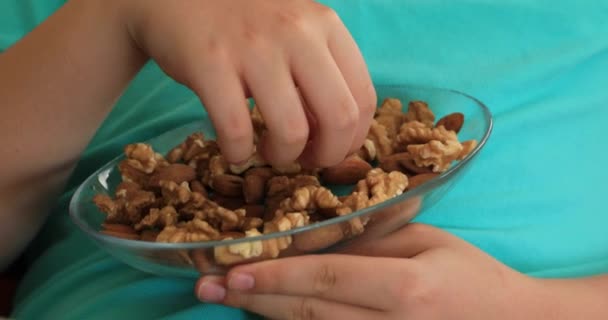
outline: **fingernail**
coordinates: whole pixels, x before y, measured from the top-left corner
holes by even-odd
[[[255,281],[254,277],[252,275],[244,273],[236,273],[231,276],[228,281],[228,288],[232,290],[242,290],[240,291],[252,289],[254,287]]]
[[[201,301],[210,302],[222,302],[226,294],[226,290],[221,285],[211,282],[203,282],[198,290],[198,297]]]

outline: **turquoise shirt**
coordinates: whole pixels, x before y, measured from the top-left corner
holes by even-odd
[[[490,106],[496,121],[492,138],[470,171],[441,202],[416,220],[440,227],[470,242],[516,270],[537,277],[574,277],[608,272],[608,217],[604,200],[608,171],[603,167],[607,154],[603,136],[608,115],[608,2],[595,1],[459,0],[324,0],[341,16],[359,44],[376,84],[406,83],[453,88],[476,96]],[[202,105],[191,92],[165,76],[155,64],[149,63],[133,82],[87,148],[65,192],[54,208],[48,222],[28,253],[32,264],[17,294],[14,316],[20,319],[229,319],[249,319],[253,316],[242,311],[198,302],[193,295],[193,284],[190,280],[162,278],[136,271],[103,253],[81,234],[68,219],[67,203],[75,187],[99,166],[120,153],[123,145],[146,139],[205,114]],[[0,49],[8,47],[60,6],[63,0],[10,0],[0,2]]]

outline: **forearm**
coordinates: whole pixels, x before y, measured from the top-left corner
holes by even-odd
[[[0,169],[0,232],[7,241],[0,242],[0,267],[6,265],[32,237],[42,223],[49,202],[62,186],[80,154],[123,90],[145,62],[145,58],[134,46],[127,31],[123,14],[116,1],[83,0],[70,2],[15,45],[0,55],[0,134],[0,155],[4,162]]]
[[[580,319],[593,320],[608,319],[608,274],[599,276],[576,279],[548,279],[536,280],[538,290],[532,291],[525,307],[531,311],[526,318],[532,319],[571,320]]]

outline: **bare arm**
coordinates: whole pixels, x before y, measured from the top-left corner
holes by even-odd
[[[248,0],[151,1],[147,0],[72,0],[34,31],[0,57],[0,154],[4,164],[0,169],[0,232],[7,241],[0,243],[0,267],[4,266],[17,254],[40,227],[49,202],[60,189],[80,153],[123,90],[149,57],[155,60],[167,74],[194,90],[205,105],[216,130],[218,143],[226,159],[231,162],[245,161],[253,151],[253,134],[245,92],[251,92],[263,114],[269,131],[262,138],[261,151],[270,164],[284,164],[301,159],[313,166],[328,166],[338,163],[350,152],[358,149],[365,138],[375,110],[375,92],[364,61],[352,37],[335,12],[314,1]],[[301,101],[298,92],[302,93],[307,107]],[[315,121],[310,123],[307,114],[311,114]]]
[[[114,6],[97,1],[71,1],[28,35],[0,56],[0,144],[0,154],[3,164],[0,168],[0,233],[5,241],[0,241],[0,269],[6,266],[20,251],[38,230],[44,220],[47,207],[54,195],[59,192],[83,149],[126,86],[145,62],[145,58],[132,44],[119,11]]]
[[[608,275],[601,275],[597,276],[575,279],[548,279],[538,280],[542,290],[536,291],[538,295],[531,295],[530,307],[537,306],[541,306],[536,318],[540,316],[544,319],[587,319],[591,320],[596,319],[608,319]]]

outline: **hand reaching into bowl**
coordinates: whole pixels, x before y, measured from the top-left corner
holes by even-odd
[[[251,93],[260,109],[268,130],[261,142],[262,153],[271,164],[284,165],[298,159],[316,166],[334,165],[362,145],[372,119],[376,104],[375,92],[364,61],[355,42],[334,11],[313,1],[255,0],[168,2],[160,7],[156,2],[128,0],[128,6],[133,14],[129,23],[132,36],[140,47],[160,64],[167,73],[196,92],[204,103],[216,128],[219,144],[225,157],[232,162],[244,161],[253,153],[253,134],[245,99]],[[300,92],[306,103],[300,101]]]
[[[167,1],[125,0],[113,1],[92,0],[88,1],[70,1],[0,57],[0,94],[4,104],[12,106],[1,112],[2,156],[5,164],[0,171],[0,198],[5,206],[0,211],[1,230],[11,241],[0,246],[0,267],[9,263],[38,231],[56,196],[55,190],[61,190],[81,153],[131,80],[151,57],[171,77],[193,90],[203,102],[217,131],[219,145],[229,163],[245,161],[253,152],[253,131],[246,105],[246,98],[252,96],[256,101],[266,122],[268,134],[261,138],[261,151],[270,164],[281,165],[298,160],[310,166],[329,166],[337,163],[362,144],[371,122],[376,102],[375,91],[362,56],[353,39],[335,12],[325,6],[309,0],[235,0]],[[15,219],[13,212],[36,213]],[[28,133],[15,137],[14,132]]]

